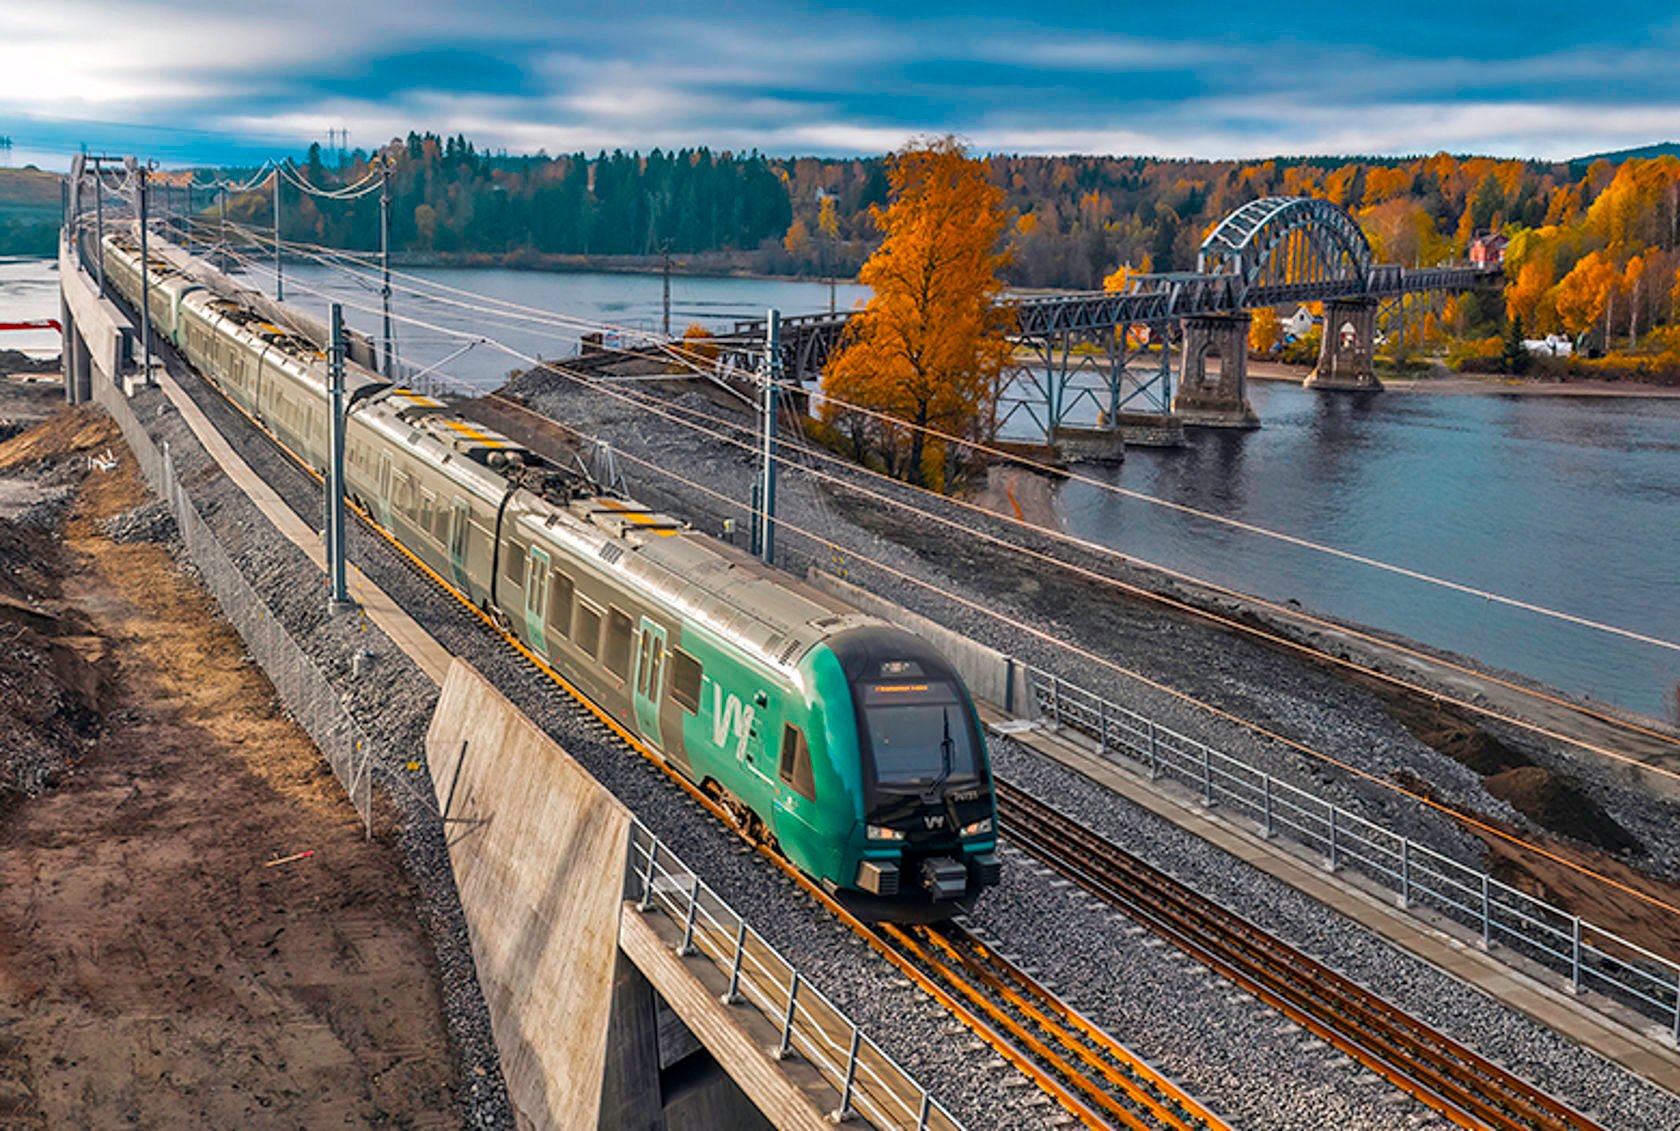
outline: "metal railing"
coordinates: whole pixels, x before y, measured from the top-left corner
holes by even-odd
[[[330,765],[363,823],[366,836],[371,837],[373,747],[351,718],[344,701],[241,573],[177,480],[170,452],[153,444],[120,388],[95,380],[94,397],[116,421],[149,486],[168,503],[187,554],[204,583],[256,662],[263,668],[288,716],[308,734]]]
[[[797,1054],[820,1073],[839,1093],[839,1104],[829,1116],[839,1122],[857,1115],[877,1127],[941,1131],[960,1131],[962,1125],[918,1083],[753,928],[639,822],[633,822],[627,859],[627,895],[642,912],[661,911],[683,931],[676,954],[704,958],[729,979],[723,1002],[751,1006],[776,1028],[777,1041],[770,1051],[779,1058]]]
[[[1428,907],[1476,932],[1483,950],[1500,944],[1564,975],[1570,993],[1593,989],[1664,1021],[1671,1040],[1680,1045],[1680,964],[1648,949],[1273,776],[1247,762],[1188,737],[1053,674],[1027,666],[1027,684],[1040,715],[1058,727],[1070,727],[1095,740],[1101,757],[1130,761],[1154,779],[1167,778],[1193,790],[1207,807],[1222,807],[1251,818],[1265,837],[1282,836],[1322,855],[1328,870],[1354,870],[1396,893],[1401,908]]]

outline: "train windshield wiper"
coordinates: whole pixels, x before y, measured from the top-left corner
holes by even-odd
[[[949,714],[949,706],[942,709],[943,729],[943,736],[940,746],[942,763],[940,773],[929,785],[926,795],[931,796],[936,793],[953,772],[955,743],[951,733]]]

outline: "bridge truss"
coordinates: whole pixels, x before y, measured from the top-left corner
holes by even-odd
[[[1170,354],[1183,318],[1236,313],[1261,307],[1342,299],[1399,300],[1408,295],[1468,290],[1501,277],[1500,269],[1453,266],[1410,269],[1377,262],[1362,231],[1349,213],[1327,201],[1298,197],[1266,197],[1244,204],[1221,221],[1203,241],[1196,271],[1135,276],[1125,291],[1085,292],[1013,299],[1015,354],[1000,380],[998,426],[1029,423],[1048,438],[1078,415],[1114,423],[1124,414],[1169,415],[1173,396]],[[783,372],[803,382],[814,381],[841,345],[852,311],[782,319]],[[718,341],[725,354],[741,351],[735,363],[745,367],[764,340],[764,323],[743,320]]]

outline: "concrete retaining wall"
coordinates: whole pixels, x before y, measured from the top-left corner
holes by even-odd
[[[427,738],[427,756],[446,828],[450,855],[511,1098],[523,1126],[579,1128],[595,1126],[600,1112],[618,952],[619,921],[630,816],[627,810],[472,668],[457,660],[450,669]]]
[[[916,634],[935,646],[953,663],[974,697],[1022,717],[1037,717],[1022,665],[1005,655],[833,575],[813,568],[806,579],[818,588],[865,611]]]

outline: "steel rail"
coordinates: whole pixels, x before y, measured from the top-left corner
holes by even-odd
[[[942,930],[884,925],[878,928],[884,939],[982,1013],[1008,1043],[992,1045],[1030,1077],[1050,1084],[1046,1088],[1081,1124],[1094,1129],[1119,1127],[1135,1131],[1227,1131],[1229,1126],[1110,1037],[1087,1041],[1051,1016],[1078,1017],[1072,1009],[1038,986],[1035,992],[1009,986],[1005,973],[1014,969],[994,957],[991,971],[953,945]],[[1081,1028],[1100,1033],[1093,1024],[1081,1020]],[[1120,1064],[1104,1059],[1103,1051]]]
[[[1497,1131],[1597,1131],[1597,1125],[1532,1085],[1151,866],[1016,787],[997,782],[1000,827],[1008,839],[1084,889],[1115,906],[1345,1054],[1461,1127]]]

